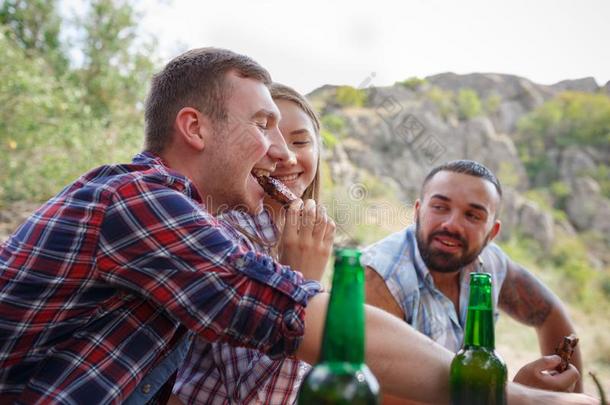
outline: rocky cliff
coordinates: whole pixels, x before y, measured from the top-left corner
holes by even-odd
[[[562,207],[567,218],[559,218],[539,202],[526,198],[534,180],[537,188],[551,185],[529,177],[515,143],[516,137],[528,137],[518,129],[519,119],[565,91],[608,94],[610,83],[600,88],[593,78],[562,81],[553,85],[541,85],[524,78],[502,74],[476,74],[461,75],[445,73],[386,87],[368,87],[361,90],[366,93],[366,104],[351,106],[336,102],[336,87],[324,86],[308,96],[325,117],[332,116],[344,123],[338,141],[324,153],[335,184],[354,184],[364,176],[374,176],[378,182],[398,191],[400,201],[410,205],[417,196],[423,178],[433,166],[454,159],[465,158],[479,161],[494,170],[506,190],[502,215],[504,239],[515,232],[536,239],[544,249],[552,245],[557,226],[564,232],[574,233],[592,231],[602,236],[605,244],[610,243],[610,202],[603,194],[597,181],[587,174],[601,165],[610,166],[609,151],[577,146],[546,151],[549,159],[557,168],[555,181],[560,180],[569,190]],[[470,99],[476,105],[468,109]]]

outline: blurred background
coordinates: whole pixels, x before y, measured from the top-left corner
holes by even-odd
[[[603,1],[482,2],[408,1],[399,6],[389,0],[361,3],[311,1],[294,4],[279,1],[233,2],[94,0],[0,0],[0,243],[41,203],[87,170],[104,163],[129,161],[141,148],[143,136],[143,102],[151,75],[172,57],[189,48],[204,46],[225,47],[251,56],[269,69],[274,79],[306,93],[323,119],[323,200],[340,226],[338,242],[365,246],[412,222],[412,206],[424,176],[433,166],[455,158],[477,159],[495,171],[506,190],[500,246],[544,281],[566,302],[577,325],[587,371],[595,371],[610,392],[610,45],[610,3]],[[535,333],[503,316],[497,326],[498,351],[504,356],[512,373],[539,355]],[[590,378],[586,376],[586,392],[596,393]]]

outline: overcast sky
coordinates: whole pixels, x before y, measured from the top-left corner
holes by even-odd
[[[449,1],[433,0],[376,0],[363,2],[333,1],[252,0],[246,1],[146,0],[139,3],[145,13],[143,27],[157,36],[160,42],[159,51],[164,61],[189,48],[204,46],[225,47],[251,56],[269,69],[274,79],[306,93],[324,84],[345,84],[357,86],[374,73],[373,85],[387,85],[411,76],[424,76],[449,71],[459,73],[482,72],[510,73],[526,77],[538,83],[550,84],[561,80],[593,76],[601,86],[610,80],[610,0],[514,0],[508,1],[474,0]]]

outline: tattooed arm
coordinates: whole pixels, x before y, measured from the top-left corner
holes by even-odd
[[[537,333],[541,352],[543,356],[554,354],[554,351],[564,336],[574,332],[574,328],[565,308],[558,297],[547,287],[524,268],[509,259],[507,275],[499,295],[499,308],[506,312],[515,319],[527,325],[535,328]],[[582,371],[582,361],[579,347],[577,347],[572,358],[572,362],[578,370]],[[582,379],[578,378],[574,391],[582,392]],[[529,376],[534,380],[541,380],[536,376]],[[544,383],[539,381],[540,385]]]

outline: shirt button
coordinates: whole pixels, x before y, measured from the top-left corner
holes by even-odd
[[[151,389],[151,385],[150,384],[145,384],[142,388],[141,390],[144,394],[148,394],[149,393]]]

